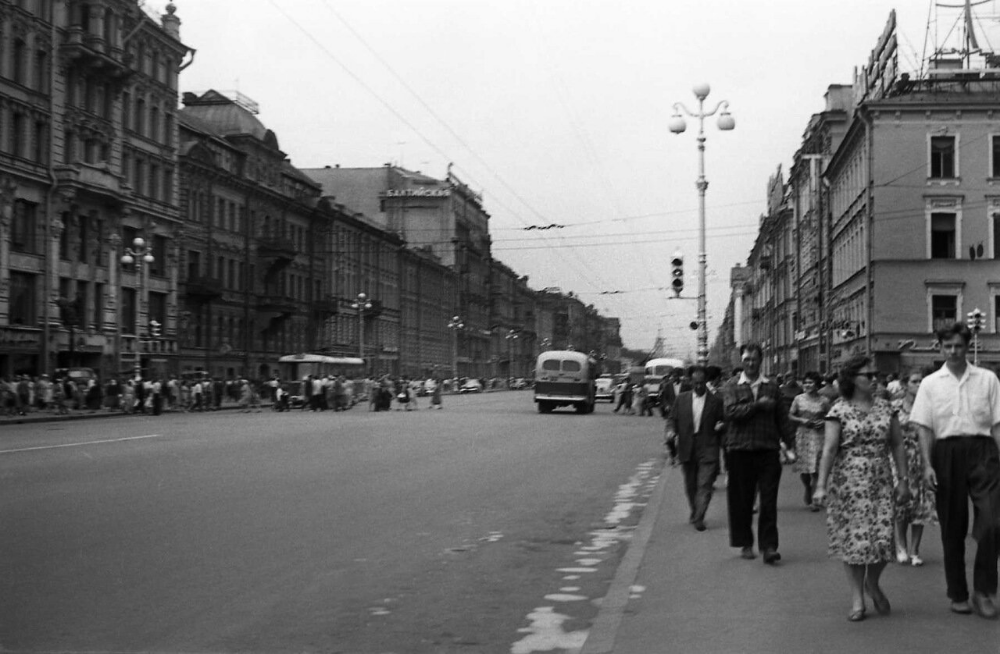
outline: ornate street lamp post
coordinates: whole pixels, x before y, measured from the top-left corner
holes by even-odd
[[[464,323],[458,315],[456,315],[448,322],[447,327],[453,331],[453,354],[452,358],[453,368],[453,383],[456,387],[452,390],[457,392],[458,368],[458,331],[464,328]]]
[[[134,324],[136,343],[134,358],[134,374],[136,379],[141,378],[141,318],[147,307],[147,266],[155,261],[150,249],[142,237],[137,237],[133,240],[131,248],[125,246],[124,253],[120,259],[121,263],[126,266],[136,265],[136,270],[138,283],[136,291],[136,301]],[[149,327],[158,332],[160,325],[157,321],[149,321]]]
[[[358,315],[358,329],[359,351],[359,358],[364,359],[364,311],[372,309],[372,304],[364,292],[360,292],[357,296],[356,300],[349,306],[357,311]],[[367,365],[363,363],[364,368],[367,370]]]
[[[706,239],[705,197],[708,184],[705,175],[704,154],[705,148],[704,119],[712,116],[721,109],[717,124],[719,130],[728,131],[734,129],[735,121],[728,111],[729,102],[723,100],[710,112],[704,111],[704,102],[711,91],[708,83],[697,84],[693,89],[694,94],[698,100],[698,112],[692,112],[681,103],[673,104],[674,114],[669,123],[669,130],[678,135],[686,130],[686,123],[680,111],[699,120],[699,130],[697,139],[699,154],[699,176],[696,183],[699,195],[699,268],[698,311],[698,343],[697,354],[699,364],[706,365],[708,360],[708,344],[706,298],[706,276],[707,270]]]

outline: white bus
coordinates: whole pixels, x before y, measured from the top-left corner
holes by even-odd
[[[593,413],[596,397],[595,380],[597,376],[597,361],[582,352],[553,350],[541,353],[536,362],[534,393],[534,400],[540,413],[548,413],[561,406],[573,406],[579,414]]]

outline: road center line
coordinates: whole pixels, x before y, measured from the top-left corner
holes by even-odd
[[[5,450],[0,450],[0,454],[14,453],[21,452],[51,449],[71,447],[127,441],[153,438],[160,437],[160,434],[147,435],[84,442],[80,443],[76,443],[15,449]]]

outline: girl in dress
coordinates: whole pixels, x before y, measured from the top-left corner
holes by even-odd
[[[890,450],[899,469],[906,469],[906,460],[898,418],[887,400],[874,397],[876,373],[870,365],[870,358],[860,355],[848,361],[841,370],[838,381],[842,397],[834,403],[827,415],[825,441],[813,502],[828,504],[827,523],[829,541],[829,555],[842,558],[852,595],[852,607],[847,619],[854,622],[864,620],[866,613],[864,593],[868,593],[878,614],[887,615],[892,608],[879,583],[879,578],[887,563],[894,559],[894,482],[889,460]],[[895,487],[895,500],[900,503],[909,501],[910,491],[905,477]]]
[[[804,392],[794,397],[789,412],[789,419],[798,425],[796,436],[796,449],[797,458],[792,471],[799,473],[805,488],[804,502],[813,511],[818,511],[822,508],[812,501],[813,490],[815,486],[824,442],[824,419],[830,407],[830,401],[818,393],[822,379],[818,372],[810,371],[803,376],[802,388]]]
[[[891,403],[897,413],[901,429],[906,457],[906,466],[902,472],[895,470],[897,479],[906,478],[910,489],[910,500],[898,506],[896,516],[896,532],[897,561],[901,564],[923,565],[923,561],[919,555],[919,550],[925,524],[933,522],[936,516],[935,507],[935,495],[923,479],[924,463],[919,444],[919,436],[915,425],[909,422],[910,412],[925,371],[914,371],[902,378],[903,396]],[[911,536],[908,547],[908,530]]]

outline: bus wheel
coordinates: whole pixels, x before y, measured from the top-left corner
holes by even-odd
[[[575,404],[575,409],[578,414],[586,414],[588,405],[584,401],[579,403]]]
[[[545,401],[539,401],[538,404],[538,413],[551,413],[554,408],[553,403]]]

